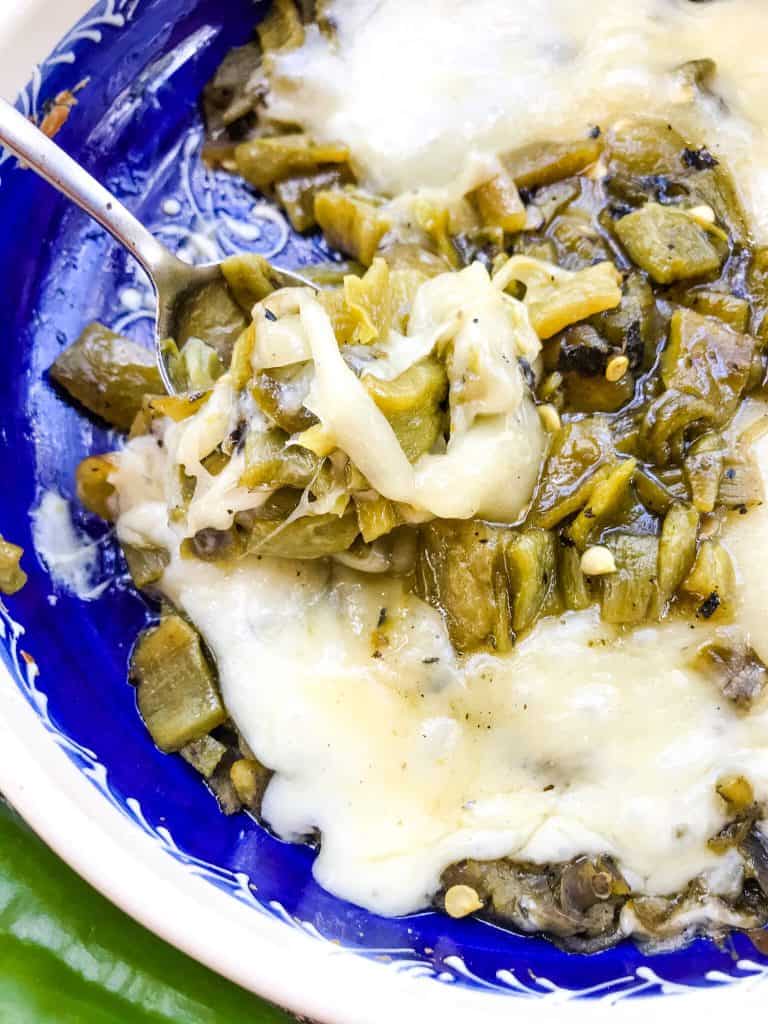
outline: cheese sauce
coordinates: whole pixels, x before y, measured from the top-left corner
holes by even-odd
[[[715,0],[701,4],[685,0],[593,0],[587,5],[568,0],[419,0],[331,0],[328,13],[338,27],[336,46],[329,44],[314,27],[309,29],[304,47],[277,58],[269,109],[276,118],[302,125],[316,138],[348,143],[370,186],[394,193],[418,187],[453,183],[471,152],[498,153],[536,139],[582,137],[589,127],[638,113],[667,117],[730,163],[761,236],[768,236],[768,106],[766,102],[768,7],[763,0]],[[718,63],[711,95],[697,95],[675,70],[685,62],[709,57]]]

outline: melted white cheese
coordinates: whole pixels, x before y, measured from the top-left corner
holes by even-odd
[[[720,776],[736,772],[749,777],[758,799],[768,799],[768,705],[741,716],[687,663],[714,628],[705,623],[667,622],[619,635],[591,610],[544,621],[507,657],[477,654],[462,664],[455,659],[440,615],[416,598],[403,598],[398,583],[312,563],[246,560],[229,569],[174,556],[162,586],[200,628],[217,659],[225,702],[256,755],[277,773],[267,789],[263,814],[280,835],[294,839],[319,828],[323,842],[314,869],[319,881],[331,891],[381,913],[398,914],[422,908],[435,891],[442,868],[462,857],[489,858],[507,855],[546,863],[585,853],[613,853],[636,890],[659,895],[678,890],[699,873],[712,873],[714,889],[724,888],[727,863],[707,850],[706,841],[724,822],[725,810],[713,787]],[[739,619],[761,657],[768,658],[768,640],[761,624],[768,595],[768,508],[731,519],[723,536],[735,559],[744,597]],[[147,539],[170,543],[164,506],[156,500],[157,446],[149,438],[130,442],[114,478],[121,500],[120,536],[144,528]],[[389,608],[385,642],[373,641],[381,608]],[[764,476],[768,479],[768,440],[756,445]]]
[[[109,580],[98,579],[100,565],[99,542],[80,533],[73,524],[69,502],[55,491],[45,491],[36,508],[31,511],[32,533],[36,552],[45,565],[55,585],[86,601],[93,600],[100,596],[109,584]]]
[[[731,163],[762,235],[768,234],[768,106],[764,100],[767,71],[768,5],[762,0],[712,0],[703,4],[682,0],[593,0],[587,5],[568,0],[476,0],[460,3],[450,0],[332,0],[329,13],[338,26],[338,45],[332,48],[316,29],[309,30],[304,48],[277,58],[270,105],[275,118],[305,126],[316,138],[348,143],[370,186],[389,192],[454,183],[470,155],[497,153],[539,138],[582,137],[587,129],[638,112],[670,118]],[[674,70],[685,61],[711,57],[717,62],[716,97],[696,101]]]

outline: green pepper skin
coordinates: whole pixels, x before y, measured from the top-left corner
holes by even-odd
[[[127,431],[141,408],[145,395],[160,395],[165,393],[153,353],[134,342],[120,336],[98,323],[91,323],[71,346],[61,353],[51,368],[51,375],[55,382],[86,408],[119,429]]]
[[[93,890],[61,861],[22,823],[11,809],[0,803],[0,1019],[13,1024],[225,1024],[289,1024],[288,1016],[240,989],[152,935]]]

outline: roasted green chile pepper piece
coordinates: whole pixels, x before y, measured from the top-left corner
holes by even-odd
[[[159,581],[162,577],[164,571],[170,561],[170,555],[166,549],[157,547],[139,547],[122,542],[121,546],[132,580],[137,588],[145,588]]]
[[[667,602],[672,599],[678,588],[689,573],[695,560],[699,520],[699,516],[695,509],[680,503],[674,503],[665,515],[659,541],[658,560],[658,581],[662,599]]]
[[[412,462],[431,449],[441,432],[443,420],[440,404],[446,397],[448,389],[448,379],[442,363],[438,360],[430,357],[414,365],[394,380],[386,381],[368,374],[361,378],[368,392],[389,421],[406,455]]]
[[[510,581],[511,595],[511,619],[513,631],[519,633],[532,626],[546,607],[556,589],[556,575],[557,563],[555,538],[550,531],[537,528],[531,528],[512,535],[505,547],[505,558]]]
[[[613,444],[607,420],[599,415],[567,423],[555,437],[532,508],[531,519],[538,527],[551,528],[585,505],[595,485],[597,473],[613,455]]]
[[[460,654],[484,647],[498,651],[508,650],[511,645],[511,627],[507,575],[503,550],[511,538],[511,531],[493,528],[481,522],[438,520],[422,527],[416,577],[417,594],[442,612],[454,647]]]
[[[661,175],[676,175],[685,171],[682,159],[685,143],[682,137],[668,122],[645,119],[639,119],[631,122],[622,121],[621,125],[609,131],[606,146],[609,172],[613,174],[619,173],[643,177]]]
[[[708,619],[717,614],[719,618],[729,613],[736,594],[736,580],[734,568],[729,554],[723,545],[712,539],[707,539],[701,543],[692,569],[681,585],[681,589],[697,603],[697,614],[703,618]]]
[[[662,354],[660,369],[662,381],[667,390],[652,402],[646,412],[642,428],[642,441],[655,462],[663,466],[669,461],[675,439],[681,437],[694,424],[716,427],[726,424],[734,414],[747,384],[757,343],[752,336],[739,333],[717,318],[702,316],[689,309],[677,308],[671,317],[668,342]]]
[[[587,578],[581,569],[580,563],[581,555],[577,548],[566,541],[560,543],[558,553],[558,579],[562,601],[568,610],[584,610],[592,604],[594,599],[589,589]]]
[[[604,538],[604,542],[614,555],[617,571],[602,577],[601,609],[604,621],[616,624],[634,624],[658,617],[660,606],[658,582],[658,562],[659,540],[654,536],[617,533]]]
[[[370,196],[345,190],[326,190],[316,193],[314,203],[314,216],[329,245],[344,252],[365,266],[370,265],[381,241],[391,226],[390,221]]]
[[[158,625],[142,634],[132,655],[130,673],[137,686],[137,699],[140,712],[155,743],[163,751],[175,751],[206,734],[224,722],[227,716],[219,695],[214,672],[204,652],[198,633],[179,615],[167,615]]]
[[[181,352],[189,338],[198,338],[215,350],[224,366],[229,365],[234,345],[246,325],[246,319],[224,276],[191,292],[184,300],[176,320],[176,342]]]
[[[697,652],[693,662],[694,666],[716,684],[723,694],[742,710],[749,710],[752,705],[762,694],[768,681],[768,670],[763,662],[753,649],[739,636],[728,637],[723,636],[702,646]]]
[[[583,550],[591,533],[602,526],[620,507],[627,496],[637,465],[635,458],[629,458],[618,462],[594,485],[587,503],[567,529],[567,535],[574,543],[579,550]]]
[[[317,422],[317,418],[305,407],[297,390],[292,384],[293,366],[256,374],[250,381],[250,393],[264,414],[277,426],[290,435],[306,430]]]
[[[192,767],[206,779],[210,779],[227,751],[227,747],[210,735],[206,735],[190,742],[180,749],[179,753]]]
[[[532,143],[502,155],[501,162],[518,188],[530,189],[549,184],[579,173],[598,160],[602,149],[602,140],[589,138],[572,142],[542,142]]]
[[[749,302],[745,299],[724,291],[697,288],[685,292],[681,297],[682,303],[703,316],[716,317],[723,321],[735,330],[742,333],[746,332],[748,328],[750,311]]]
[[[644,207],[621,218],[615,225],[616,234],[634,263],[649,274],[656,283],[665,285],[678,281],[713,274],[720,269],[722,258],[702,227],[683,211],[655,203],[647,203]]]
[[[289,436],[279,429],[264,429],[258,424],[252,424],[247,431],[244,450],[246,466],[239,483],[248,488],[261,487],[274,489],[285,486],[303,489],[311,482],[319,468],[319,461],[309,450],[295,445],[288,445]]]
[[[514,179],[506,168],[502,168],[498,174],[469,194],[476,206],[484,224],[492,226],[500,226],[505,232],[514,232],[522,230],[526,223],[527,215]]]
[[[267,14],[257,25],[256,30],[262,50],[265,54],[293,49],[301,45],[304,40],[304,29],[296,3],[292,0],[273,0]]]
[[[286,525],[263,519],[254,519],[247,540],[247,552],[271,556],[303,560],[321,558],[348,550],[358,535],[359,529],[356,513],[351,509],[341,516],[331,513],[319,515],[308,515],[296,519]]]
[[[241,253],[229,257],[222,262],[221,270],[232,294],[242,310],[249,316],[255,304],[265,298],[280,285],[271,266],[265,258],[255,253]]]
[[[702,316],[690,310],[677,308],[671,317],[669,339],[661,358],[661,377],[666,388],[685,392],[709,402],[718,411],[717,418],[720,422],[732,416],[747,383],[756,342],[752,336],[735,331],[718,318]]]
[[[114,503],[115,488],[109,481],[109,476],[114,470],[114,464],[108,456],[90,456],[80,462],[76,470],[76,489],[78,499],[86,509],[105,520],[110,521],[115,518],[116,509]]]
[[[316,172],[321,165],[345,164],[349,157],[349,150],[341,144],[315,144],[307,135],[296,133],[252,139],[237,146],[235,150],[235,158],[238,174],[261,191],[286,177],[302,173]]]
[[[20,566],[20,560],[23,554],[23,549],[19,546],[9,542],[0,535],[0,592],[11,596],[16,593],[27,583],[27,575]]]
[[[684,470],[694,508],[701,513],[712,512],[718,499],[725,461],[725,444],[721,435],[715,432],[707,432],[693,442],[685,457]]]
[[[301,232],[309,231],[315,227],[314,200],[318,192],[336,189],[352,182],[353,176],[346,163],[326,168],[320,168],[314,172],[295,174],[278,182],[275,187],[276,198],[285,211],[294,230]]]
[[[127,431],[141,408],[145,395],[160,395],[165,393],[153,353],[139,345],[111,331],[99,323],[91,323],[77,340],[60,354],[51,368],[51,377],[74,398],[89,410],[119,429]]]
[[[355,495],[354,500],[360,532],[364,542],[367,544],[389,533],[399,525],[400,521],[395,505],[387,499],[375,494],[368,495],[364,493],[359,495]]]

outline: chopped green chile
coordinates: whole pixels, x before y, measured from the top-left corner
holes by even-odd
[[[264,257],[254,253],[241,253],[229,257],[222,262],[221,271],[229,287],[231,293],[243,312],[250,316],[254,305],[268,296],[279,285],[270,265]]]
[[[291,382],[292,367],[288,367],[283,370],[279,369],[256,374],[250,381],[249,387],[252,396],[263,413],[277,426],[289,434],[300,433],[317,423],[317,418],[304,406]]]
[[[391,532],[400,522],[396,507],[391,501],[379,495],[368,496],[364,494],[354,496],[355,506],[360,533],[365,543],[369,543]]]
[[[622,217],[615,225],[616,234],[635,264],[647,272],[656,283],[662,284],[714,274],[720,269],[722,258],[705,231],[695,220],[680,210],[655,203],[648,203],[641,209]]]
[[[111,331],[99,323],[91,323],[77,340],[60,354],[49,371],[54,381],[83,406],[120,430],[127,431],[142,406],[145,394],[160,395],[165,393],[153,352]]]
[[[330,245],[341,250],[365,266],[370,265],[382,239],[392,226],[389,220],[369,197],[347,191],[324,190],[316,193],[314,200],[314,217]]]
[[[346,164],[349,158],[349,150],[341,144],[322,144],[313,142],[309,137],[301,133],[250,139],[235,148],[235,160],[238,173],[253,186],[262,191],[283,179],[301,173],[316,173],[320,166],[332,164]]]
[[[715,684],[725,697],[742,710],[748,710],[762,694],[768,681],[768,670],[755,651],[738,636],[731,638],[725,637],[705,644],[697,652],[692,664]]]
[[[585,505],[595,485],[595,477],[598,471],[612,455],[612,440],[607,421],[604,417],[595,416],[568,422],[556,436],[542,475],[541,482],[534,501],[531,518],[536,525],[546,528],[551,528]]]
[[[765,498],[762,474],[753,455],[750,453],[729,455],[725,458],[717,496],[717,504],[729,509],[747,509],[762,504]]]
[[[551,531],[536,528],[532,528],[512,535],[505,547],[505,559],[510,582],[511,602],[511,622],[514,632],[519,633],[532,626],[545,609],[556,591],[557,543]]]
[[[745,299],[724,291],[696,288],[685,293],[681,296],[680,301],[697,313],[703,316],[716,317],[738,332],[744,333],[748,330],[750,314],[749,302]]]
[[[189,338],[196,338],[204,342],[216,352],[224,365],[229,365],[235,343],[246,326],[246,319],[226,280],[222,277],[195,290],[185,297],[176,321],[176,342],[181,353]]]
[[[370,375],[363,376],[363,383],[376,404],[387,418],[409,460],[414,461],[433,447],[443,428],[443,417],[440,407],[448,392],[448,380],[444,367],[437,359],[428,358],[411,367],[393,381],[385,381]]]
[[[635,390],[635,380],[632,374],[627,373],[619,381],[613,382],[609,381],[603,376],[589,376],[574,372],[565,372],[563,376],[562,390],[564,401],[564,411],[577,413],[616,412],[632,400]]]
[[[660,465],[666,465],[673,453],[674,442],[696,423],[716,427],[724,425],[734,414],[748,381],[756,343],[753,337],[733,330],[721,320],[714,317],[705,317],[689,309],[677,308],[670,319],[669,338],[661,357],[661,379],[667,390],[650,404],[645,415],[642,429],[643,443],[650,456]]]
[[[685,458],[684,471],[694,507],[700,513],[712,512],[718,500],[725,462],[725,444],[721,435],[715,432],[708,432],[697,439],[691,446]]]
[[[638,176],[675,175],[683,173],[682,153],[686,146],[682,136],[666,122],[639,119],[631,122],[623,121],[620,126],[609,131],[606,143],[606,154],[609,173]]]
[[[298,9],[294,0],[273,0],[267,14],[257,25],[256,29],[261,48],[264,53],[278,52],[293,49],[301,45],[304,41],[305,33]]]
[[[736,595],[736,577],[730,556],[722,544],[712,539],[707,539],[701,543],[692,569],[681,585],[681,589],[694,600],[697,606],[697,613],[701,618],[708,619],[717,614],[719,618],[729,611]]]
[[[229,769],[229,776],[240,802],[247,808],[255,813],[259,813],[266,788],[272,776],[272,772],[253,757],[239,759],[233,762]]]
[[[605,538],[603,542],[613,554],[617,567],[617,571],[602,578],[601,605],[603,620],[615,624],[636,624],[659,615],[658,563],[659,541],[656,536],[615,533]]]
[[[579,857],[572,861],[541,865],[504,858],[484,861],[464,860],[450,866],[442,873],[441,884],[443,895],[451,886],[466,885],[477,893],[485,914],[501,924],[525,933],[531,931],[531,911],[534,907],[536,926],[557,937],[558,944],[576,952],[593,952],[613,944],[621,934],[618,929],[619,912],[629,893],[629,887],[609,857]]]
[[[297,445],[289,445],[289,436],[278,429],[262,429],[259,424],[250,426],[246,435],[244,451],[246,467],[239,481],[242,486],[249,488],[261,487],[273,489],[286,486],[302,489],[310,483],[318,471],[319,464],[317,458],[308,450]]]
[[[526,211],[519,194],[514,178],[505,167],[497,175],[477,188],[470,196],[476,206],[484,224],[494,226],[499,225],[504,231],[513,232],[521,230],[525,225],[527,217]]]
[[[721,410],[720,419],[731,418],[746,385],[756,345],[754,337],[734,330],[717,318],[703,316],[690,310],[680,308],[675,310],[670,321],[669,339],[661,358],[661,377],[665,386],[705,400]]]
[[[166,549],[158,547],[139,547],[122,542],[121,546],[132,580],[137,588],[142,589],[158,583],[170,561],[170,555]]]
[[[286,525],[267,520],[255,519],[250,527],[247,539],[247,552],[277,557],[303,560],[321,558],[346,551],[358,536],[359,528],[356,514],[352,508],[341,516],[331,513],[319,515],[308,515],[295,519]]]
[[[346,163],[327,168],[320,168],[314,172],[294,174],[279,181],[275,186],[275,197],[285,211],[294,230],[305,233],[317,226],[314,210],[314,200],[318,192],[336,189],[353,182],[353,176]]]
[[[208,733],[225,720],[226,714],[219,695],[214,672],[203,651],[199,635],[185,620],[175,614],[162,619],[159,625],[142,634],[131,657],[131,677],[136,681],[139,710],[156,745],[163,751],[175,751]]]
[[[658,558],[658,581],[663,601],[672,600],[682,582],[688,575],[695,561],[699,521],[699,515],[695,509],[676,502],[670,507],[665,516],[659,541]]]
[[[664,481],[645,466],[639,466],[633,481],[636,492],[641,502],[649,512],[658,517],[664,517],[674,502],[680,497],[687,497],[687,493],[678,496]]]
[[[725,802],[732,813],[740,813],[746,810],[754,801],[754,793],[751,785],[746,777],[742,775],[729,776],[719,781],[716,786],[716,792]]]
[[[416,590],[421,597],[442,612],[454,647],[461,653],[467,653],[478,648],[505,651],[511,647],[511,620],[505,558],[505,544],[511,537],[511,531],[492,527],[479,521],[437,520],[421,528],[419,554],[416,573]]]
[[[115,488],[109,481],[109,476],[114,470],[114,464],[108,456],[90,456],[80,462],[76,470],[76,490],[78,499],[86,509],[103,519],[109,521],[114,519],[116,510],[113,504]]]
[[[544,185],[548,185],[579,173],[597,161],[603,148],[600,140],[590,138],[571,142],[542,142],[532,143],[514,151],[503,154],[500,159],[504,167],[518,188],[532,189]]]
[[[261,50],[257,42],[250,42],[230,50],[219,67],[212,81],[207,84],[203,93],[203,109],[208,137],[203,153],[204,158],[216,163],[215,154],[233,150],[230,131],[246,125],[253,117],[260,99],[260,76]]]
[[[10,596],[16,593],[26,584],[28,576],[20,566],[20,560],[24,552],[21,547],[6,540],[0,535],[0,592]]]
[[[175,422],[179,422],[192,416],[206,403],[210,396],[210,392],[199,392],[190,394],[150,396],[145,399],[144,411],[148,414],[150,420],[156,417],[167,417]]]
[[[187,390],[194,392],[206,391],[213,387],[214,383],[224,372],[224,366],[217,352],[210,346],[196,337],[190,337],[180,353]]]
[[[182,757],[200,774],[206,779],[210,779],[227,751],[227,746],[210,735],[206,735],[188,743],[178,750]]]
[[[563,543],[562,537],[558,552],[558,579],[561,598],[566,608],[570,610],[584,610],[592,604],[594,599],[589,588],[587,578],[581,568],[581,554],[572,543]]]
[[[365,345],[387,336],[391,325],[392,316],[389,267],[383,259],[376,258],[362,277],[350,275],[344,278],[343,286],[345,303],[352,325],[350,342]]]
[[[630,458],[618,462],[607,471],[603,478],[596,482],[587,502],[567,530],[567,535],[580,550],[584,549],[591,534],[596,530],[619,509],[627,496],[637,465],[635,458]]]

